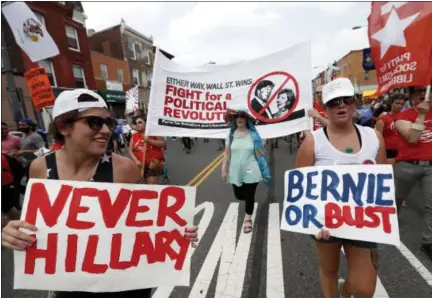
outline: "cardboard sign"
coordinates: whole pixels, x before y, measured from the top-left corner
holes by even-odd
[[[21,219],[35,225],[39,229],[35,234],[36,244],[23,252],[15,251],[15,266],[14,289],[29,289],[63,291],[112,292],[167,286],[189,285],[190,261],[188,254],[190,243],[184,236],[185,227],[192,225],[194,211],[196,188],[190,187],[131,184],[92,183],[88,182],[30,179],[27,187]]]
[[[311,43],[304,43],[263,57],[226,65],[207,65],[196,67],[180,65],[170,60],[157,50],[156,55],[146,126],[146,135],[159,136],[218,138],[225,138],[229,129],[229,123],[224,122],[224,116],[227,110],[235,106],[241,106],[247,108],[248,112],[256,119],[258,131],[263,138],[271,138],[283,136],[310,129],[310,120],[306,111],[312,107],[311,62]]]
[[[27,81],[28,86],[35,109],[40,110],[45,107],[54,105],[55,99],[49,79],[43,66],[38,68],[34,68],[25,73],[25,77]]]
[[[331,236],[340,238],[398,245],[400,242],[397,213],[395,199],[395,191],[392,165],[339,165],[337,166],[326,166],[310,167],[292,170],[285,173],[285,192],[284,209],[281,222],[281,229],[289,231],[315,235],[322,229],[328,229]]]

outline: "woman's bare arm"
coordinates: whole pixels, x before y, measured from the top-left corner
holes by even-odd
[[[313,166],[315,163],[314,141],[314,139],[313,134],[309,134],[306,138],[302,143],[297,153],[296,166],[296,168],[299,168]]]

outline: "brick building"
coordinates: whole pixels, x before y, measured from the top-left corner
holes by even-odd
[[[378,86],[376,70],[366,71],[363,68],[363,49],[359,50],[355,50],[351,51],[343,57],[337,61],[337,65],[340,69],[337,74],[339,76],[349,78],[353,84],[357,84],[361,92],[368,90],[376,90]]]
[[[353,84],[357,84],[359,91],[364,92],[362,91],[376,90],[378,86],[376,70],[366,71],[363,68],[363,49],[359,50],[353,50],[351,51],[336,62],[336,65],[341,69],[334,74],[337,76],[349,78]],[[317,75],[313,81],[314,87],[321,85],[325,83],[325,70]]]
[[[125,96],[125,91],[129,90],[132,86],[130,77],[129,68],[127,61],[122,60],[110,57],[92,50],[91,57],[96,88],[101,96],[106,100],[112,112],[118,117],[122,117],[124,114],[126,97]]]
[[[39,65],[45,68],[49,76],[54,93],[57,97],[64,90],[71,88],[83,88],[94,89],[96,88],[94,79],[90,53],[90,49],[85,22],[86,18],[83,8],[80,1],[26,2],[26,3],[39,19],[52,37],[59,49],[60,55],[34,63],[30,60],[26,54],[20,50],[12,35],[7,40],[7,44],[16,49],[10,52],[10,56],[12,68],[16,68],[18,72],[23,72]],[[47,107],[42,114],[46,128],[50,120],[50,115],[51,109]]]
[[[2,44],[2,48],[7,51],[12,68],[13,76],[18,96],[20,98],[21,114],[25,117],[32,118],[36,123],[36,114],[29,92],[26,81],[24,77],[25,70],[20,48],[15,41],[13,34],[3,15],[1,17],[1,24],[6,44]],[[1,90],[1,117],[3,122],[6,122],[11,129],[16,129],[16,124],[14,118],[13,112],[9,97],[6,79],[6,74],[4,74],[3,63],[3,56],[2,59],[2,67]]]
[[[140,108],[147,109],[153,71],[154,48],[153,43],[153,38],[144,35],[125,24],[123,19],[120,24],[97,32],[93,30],[89,30],[89,34],[92,50],[117,59],[127,61],[129,68],[129,74],[131,78],[132,85],[138,85],[139,89]],[[164,54],[171,58],[174,57],[166,52]]]

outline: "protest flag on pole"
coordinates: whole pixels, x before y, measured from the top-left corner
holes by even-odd
[[[430,38],[432,23],[432,2],[373,2],[371,13],[368,19],[368,36],[373,58],[375,62],[379,86],[378,92],[382,94],[393,88],[399,87],[420,86],[430,85],[432,77],[432,38]]]
[[[9,25],[17,43],[20,47],[28,56],[32,62],[35,62],[59,55],[59,50],[53,39],[47,31],[45,27],[27,5],[25,2],[14,2],[2,5],[2,11]]]
[[[127,91],[126,94],[126,105],[125,110],[127,114],[129,114],[135,112],[139,107],[139,97],[138,86],[135,86]]]

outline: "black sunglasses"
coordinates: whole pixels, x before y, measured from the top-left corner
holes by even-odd
[[[115,128],[116,124],[116,120],[110,117],[106,118],[104,118],[96,116],[84,116],[76,119],[76,121],[81,120],[85,120],[90,129],[97,131],[101,130],[104,124],[106,124],[109,130],[111,131]]]
[[[247,114],[243,112],[239,112],[235,114],[234,115],[234,119],[242,118],[244,119],[248,118]]]
[[[326,106],[330,108],[333,108],[338,106],[342,104],[342,103],[348,106],[349,105],[351,105],[355,103],[355,98],[353,97],[341,97],[332,100],[326,103]]]

